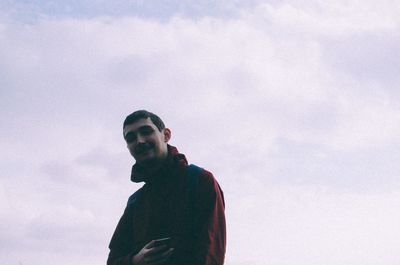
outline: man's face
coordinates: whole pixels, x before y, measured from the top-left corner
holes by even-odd
[[[123,134],[127,143],[127,146],[131,154],[135,159],[137,163],[145,165],[149,165],[162,160],[166,158],[168,153],[167,148],[167,144],[171,136],[171,132],[167,127],[160,132],[158,129],[153,123],[150,118],[145,119],[141,119],[132,124],[126,125],[123,130]]]

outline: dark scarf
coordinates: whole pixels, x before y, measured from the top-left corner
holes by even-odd
[[[188,165],[188,163],[184,154],[179,153],[178,149],[174,146],[168,145],[168,154],[166,159],[162,163],[158,170],[150,174],[144,167],[139,164],[135,163],[132,167],[131,176],[131,181],[137,183],[142,182],[146,182],[146,183],[155,181],[159,179],[172,171],[183,168]]]

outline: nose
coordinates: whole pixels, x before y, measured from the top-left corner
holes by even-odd
[[[145,137],[139,133],[137,136],[137,143],[144,143],[145,141]]]

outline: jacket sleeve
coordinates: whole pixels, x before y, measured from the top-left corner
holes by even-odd
[[[107,265],[131,265],[131,257],[135,254],[132,250],[132,245],[131,241],[129,237],[131,229],[131,213],[129,205],[128,205],[119,221],[117,226],[115,230],[109,245],[110,252],[107,261]]]
[[[213,176],[210,172],[204,171],[199,181],[197,205],[196,204],[195,240],[194,244],[196,252],[194,253],[196,265],[223,265],[225,256],[226,244],[226,232],[225,211],[224,213],[225,204],[222,190]]]

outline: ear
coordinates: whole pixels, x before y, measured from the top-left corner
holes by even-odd
[[[164,128],[163,130],[164,138],[164,142],[166,142],[166,143],[170,140],[171,136],[171,130],[167,128]]]

